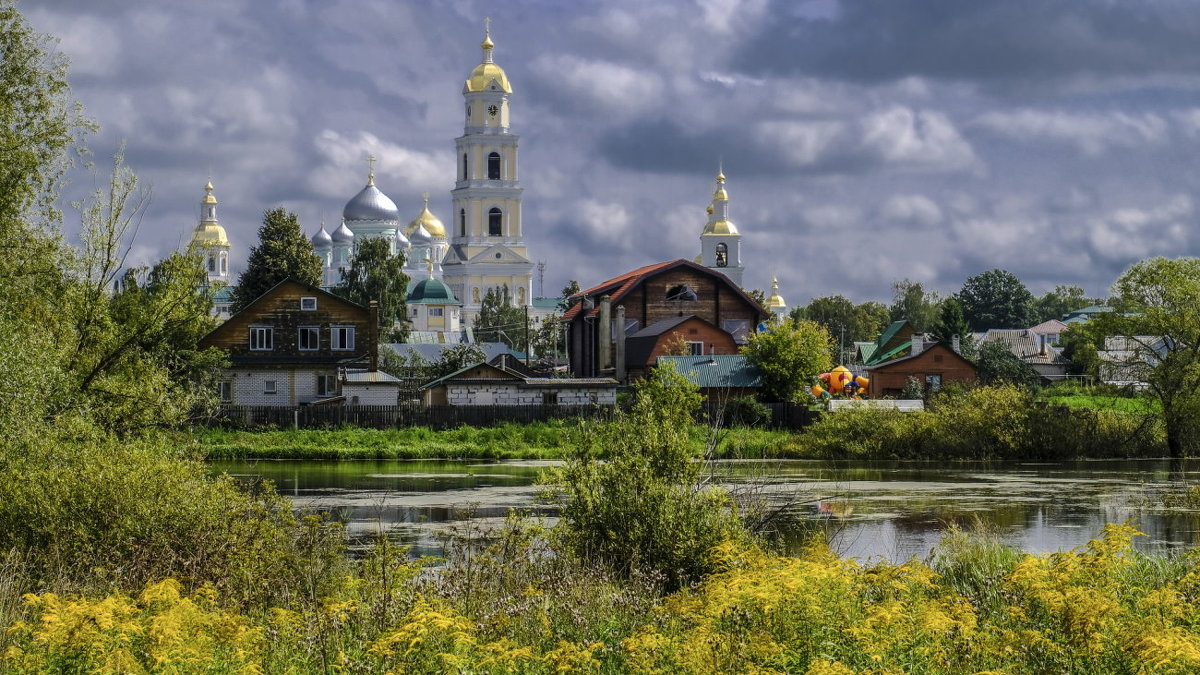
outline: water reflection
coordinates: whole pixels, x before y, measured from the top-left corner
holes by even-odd
[[[786,510],[801,526],[786,528],[796,540],[815,525],[827,529],[839,554],[863,558],[884,557],[896,560],[926,556],[950,525],[972,528],[982,524],[1022,550],[1039,553],[1074,548],[1098,536],[1105,524],[1133,519],[1147,536],[1134,539],[1138,548],[1160,550],[1195,546],[1200,522],[1197,513],[1159,508],[1156,496],[1196,477],[1200,463],[1170,463],[1162,459],[1034,464],[904,462],[734,461],[712,465],[713,478],[735,490],[748,491]],[[554,510],[538,503],[536,478],[552,462],[404,461],[259,461],[215,463],[213,468],[247,480],[270,480],[302,510],[329,512],[346,524],[351,540],[361,540],[382,532],[412,546],[416,555],[440,553],[439,531],[468,517],[498,522],[514,508],[552,519]]]

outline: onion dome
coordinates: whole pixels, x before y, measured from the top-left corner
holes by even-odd
[[[427,278],[416,284],[406,298],[406,302],[410,304],[434,304],[441,305],[460,304],[451,288],[442,280],[431,278]]]
[[[218,223],[215,213],[215,206],[218,202],[213,193],[213,185],[209,180],[204,188],[206,193],[201,206],[202,218],[192,233],[191,244],[197,247],[227,247],[231,245],[224,228]]]
[[[504,93],[512,94],[512,90],[504,70],[493,62],[492,51],[494,44],[490,38],[490,28],[485,28],[485,38],[481,45],[483,52],[482,62],[472,71],[466,82],[466,91],[473,92],[478,92],[487,90],[490,84],[494,81]]]
[[[735,224],[728,219],[728,195],[724,187],[725,177],[722,170],[717,177],[717,187],[713,195],[713,200],[708,209],[710,217],[703,230],[701,235],[739,235],[738,229]]]
[[[331,247],[333,242],[332,238],[325,228],[323,223],[318,231],[312,236],[311,241],[314,249],[323,249]]]
[[[404,232],[398,229],[395,232],[395,245],[399,248],[409,248],[411,245],[409,238],[405,236]]]
[[[399,221],[399,212],[394,202],[375,186],[373,170],[369,175],[367,185],[345,205],[343,212],[343,220],[348,222],[363,221]]]
[[[428,208],[429,193],[423,193],[424,205],[422,212],[408,225],[404,232],[417,244],[418,230],[423,229],[426,235],[432,238],[439,238],[444,239],[446,235],[445,227],[441,220],[436,217]]]
[[[427,229],[422,224],[418,224],[415,229],[406,230],[408,234],[408,237],[414,246],[425,246],[433,242],[433,237]]]
[[[766,299],[766,306],[769,310],[786,309],[786,303],[779,293],[777,278],[773,278],[772,283],[772,294]]]
[[[347,227],[345,222],[343,221],[340,225],[331,235],[332,242],[336,244],[348,244],[353,242],[354,236],[353,232]]]

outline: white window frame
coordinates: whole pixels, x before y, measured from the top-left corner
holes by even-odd
[[[298,327],[297,332],[297,348],[301,351],[316,351],[320,349],[320,327],[315,325],[303,325]],[[315,344],[311,346],[304,346],[303,335],[311,332],[315,339]]]
[[[278,393],[278,389],[277,380],[264,380],[263,385],[263,395],[273,395]]]
[[[249,347],[251,351],[273,351],[273,326],[253,325],[249,327]]]
[[[218,382],[218,397],[221,403],[231,403],[233,400],[233,382],[230,380],[225,380]]]
[[[301,311],[317,311],[317,298],[314,296],[302,296],[300,299],[300,307]]]
[[[431,307],[429,311],[430,313],[430,317],[444,317],[444,308],[440,307]]]
[[[695,356],[700,356],[704,355],[705,343],[702,341],[686,341],[689,350],[688,355]]]
[[[336,396],[338,391],[338,383],[337,376],[333,374],[319,374],[317,377],[317,383],[316,387],[318,396]]]
[[[331,350],[338,351],[352,351],[355,347],[355,326],[349,325],[336,325],[331,327],[331,335],[330,340]],[[347,339],[343,342],[343,337]]]

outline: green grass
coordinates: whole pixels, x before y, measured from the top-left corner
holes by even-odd
[[[509,424],[488,428],[460,427],[455,429],[436,431],[423,427],[382,430],[351,428],[320,430],[237,431],[218,429],[196,428],[188,431],[188,438],[197,443],[205,456],[212,460],[255,459],[309,459],[318,460],[361,459],[556,459],[579,425],[574,421],[549,421],[523,425]],[[753,458],[782,456],[794,435],[789,432],[738,427],[722,430],[716,452],[718,458]],[[710,430],[698,425],[693,427],[690,437],[697,453],[705,448]]]

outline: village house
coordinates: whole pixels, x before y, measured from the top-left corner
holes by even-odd
[[[223,403],[239,405],[290,406],[322,402],[395,404],[398,386],[390,376],[377,371],[377,342],[378,308],[375,302],[365,308],[313,286],[288,278],[276,285],[200,340],[199,349],[214,347],[228,350],[230,366],[222,371],[219,383],[220,398]]]
[[[646,266],[610,279],[572,297],[572,306],[563,314],[562,321],[567,324],[570,367],[576,377],[612,377],[622,382],[642,377],[669,348],[680,347],[692,355],[735,354],[754,328],[769,317],[769,313],[722,273],[691,261],[681,259]]]
[[[488,363],[477,363],[423,385],[425,405],[430,406],[567,406],[593,405],[610,406],[616,403],[617,381],[610,378],[553,378],[531,377]]]

